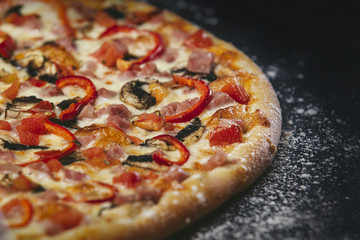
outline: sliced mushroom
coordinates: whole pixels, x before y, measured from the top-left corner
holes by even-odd
[[[49,61],[49,59],[45,57],[44,53],[39,49],[30,49],[32,50],[27,50],[15,56],[14,61],[11,62],[15,65],[24,68],[26,68],[30,76],[39,76],[41,79],[46,80],[50,82],[54,82],[57,78],[57,70],[55,64]]]
[[[134,167],[152,171],[159,172],[166,171],[168,167],[160,165],[153,161],[152,155],[150,154],[145,154],[143,155],[129,155],[126,160],[121,163],[125,166],[127,166]]]
[[[196,79],[205,80],[209,82],[212,82],[216,80],[217,78],[217,77],[213,70],[208,73],[197,73],[189,71],[187,68],[181,68],[177,69],[173,69],[171,72],[172,74],[184,76],[190,77]]]
[[[26,145],[18,143],[12,142],[6,141],[8,140],[1,139],[3,142],[3,147],[10,150],[15,151],[22,151],[32,149],[39,149],[43,150],[49,148],[45,146],[30,145]]]
[[[188,125],[179,132],[178,133],[175,137],[183,143],[185,144],[183,145],[190,145],[200,140],[206,129],[206,127],[205,126],[201,124],[201,120],[198,118],[194,118],[189,125]]]
[[[43,100],[34,96],[29,96],[25,97],[16,98],[11,102],[13,103],[8,103],[5,110],[5,119],[20,119],[25,117],[31,115],[31,113],[25,112],[30,109],[38,103],[42,101],[44,101]]]
[[[26,68],[30,76],[39,76],[40,79],[53,83],[56,81],[59,76],[63,76],[65,74],[70,74],[67,71],[78,69],[79,65],[77,61],[72,54],[63,47],[55,43],[51,42],[48,42],[39,48],[26,50],[14,56],[12,63],[15,65]],[[61,72],[66,69],[71,69],[66,71],[66,73]],[[58,66],[64,67],[58,70]]]
[[[143,89],[142,86],[145,85],[149,84],[148,82],[144,82],[139,80],[134,80],[136,81],[131,81],[125,84],[122,88],[120,92],[120,99],[124,102],[138,109],[142,110],[147,109],[156,104],[156,98],[154,97]]]

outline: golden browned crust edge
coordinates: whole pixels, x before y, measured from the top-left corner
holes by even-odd
[[[79,239],[105,239],[109,240],[114,239],[161,239],[181,229],[200,218],[220,205],[232,196],[250,186],[268,167],[276,154],[273,147],[278,145],[281,132],[281,112],[278,100],[272,86],[260,68],[243,53],[232,45],[214,37],[217,43],[235,51],[239,51],[242,57],[239,64],[242,68],[259,76],[251,86],[252,93],[258,100],[249,107],[251,112],[257,109],[261,109],[270,121],[271,127],[257,126],[251,130],[253,144],[249,144],[242,152],[239,152],[245,160],[235,164],[219,167],[211,171],[199,173],[183,182],[184,190],[172,191],[166,192],[162,197],[159,203],[154,206],[151,210],[145,211],[136,216],[124,218],[120,215],[118,223],[114,212],[114,222],[102,222],[78,227],[51,238],[46,236],[30,239],[52,239],[56,240]],[[126,205],[121,208],[133,208],[132,206]],[[244,151],[248,153],[244,156]]]

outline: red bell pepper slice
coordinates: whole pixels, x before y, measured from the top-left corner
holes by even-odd
[[[50,121],[47,119],[45,119],[44,122],[45,127],[48,133],[54,134],[60,136],[66,140],[67,142],[68,140],[68,146],[62,150],[54,150],[40,151],[35,153],[39,156],[39,159],[35,161],[41,161],[46,162],[52,159],[60,159],[75,151],[76,147],[75,140],[76,142],[76,138],[70,131],[63,127]],[[30,163],[27,163],[23,165],[27,165]]]
[[[16,45],[14,41],[9,35],[5,33],[0,31],[0,57],[4,58],[5,59],[9,59],[12,55],[15,49],[16,49]]]
[[[21,198],[14,198],[3,205],[0,210],[4,215],[5,221],[10,228],[17,228],[22,227],[28,224],[32,218],[33,216],[33,208],[29,200],[25,198],[19,197]]]
[[[200,99],[199,101],[186,110],[177,114],[165,116],[165,121],[168,122],[173,123],[177,123],[186,122],[191,120],[201,114],[211,100],[211,91],[209,87],[204,81],[182,76],[174,75],[173,74],[173,78],[174,82],[179,84],[186,85],[191,87],[195,87],[200,94],[201,94]]]
[[[61,89],[66,86],[78,86],[84,89],[86,93],[86,95],[76,103],[72,103],[68,108],[62,111],[59,117],[60,121],[66,121],[73,120],[78,114],[85,105],[94,101],[97,96],[97,92],[95,87],[91,80],[85,77],[79,76],[71,75],[65,77],[59,78],[56,82],[57,87]]]
[[[151,50],[143,57],[131,62],[128,67],[129,70],[133,65],[137,65],[145,63],[154,59],[163,53],[164,49],[164,43],[162,37],[157,33],[151,31],[145,30],[140,30],[133,27],[115,25],[107,29],[101,34],[99,38],[105,38],[120,32],[144,32],[150,34],[153,38],[155,43],[155,47]]]
[[[163,135],[159,135],[153,138],[154,139],[163,141],[173,146],[180,152],[180,156],[178,160],[176,161],[169,160],[161,151],[155,151],[153,155],[153,160],[157,163],[161,165],[170,166],[173,164],[179,165],[180,166],[187,162],[189,158],[190,154],[187,148],[176,138],[170,135],[165,134]]]

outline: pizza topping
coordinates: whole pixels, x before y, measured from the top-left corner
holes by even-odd
[[[11,130],[11,126],[9,122],[4,120],[0,120],[0,130],[4,130],[8,131]]]
[[[227,93],[223,92],[214,92],[212,96],[212,98],[207,107],[207,110],[215,109],[225,105],[231,104],[235,104],[236,103],[233,98],[230,97]]]
[[[1,57],[5,59],[9,59],[12,55],[15,49],[16,49],[16,45],[13,39],[7,34],[1,31],[0,32],[0,57]]]
[[[127,50],[126,46],[122,45],[119,44],[121,43],[109,42],[107,41],[102,44],[100,48],[90,55],[97,59],[97,61],[108,67],[115,67],[116,63],[116,60],[123,57]]]
[[[225,152],[218,150],[220,151],[216,151],[214,155],[207,160],[205,164],[203,164],[201,168],[208,171],[212,170],[217,167],[220,166],[224,165],[227,161],[227,155]]]
[[[156,98],[154,97],[149,93],[142,88],[143,85],[148,85],[149,83],[137,80],[136,81],[132,81],[125,83],[120,92],[120,98],[123,102],[127,103],[136,108],[141,110],[143,109],[147,109],[156,104]]]
[[[0,148],[0,161],[3,162],[8,162],[10,163],[14,161],[15,159],[14,153],[10,151],[2,151]]]
[[[35,212],[36,220],[41,222],[45,229],[46,234],[52,236],[60,233],[64,231],[75,227],[81,224],[84,219],[84,215],[79,211],[65,204],[53,201],[51,201],[46,203],[35,208]]]
[[[55,84],[61,89],[64,87],[69,86],[76,86],[80,87],[84,89],[86,93],[85,96],[76,103],[72,103],[68,108],[62,111],[59,117],[60,120],[65,121],[73,120],[78,115],[81,110],[86,104],[91,103],[94,101],[97,96],[96,88],[95,87],[91,81],[87,78],[79,76],[69,76],[58,79]]]
[[[139,173],[131,171],[132,172],[124,172],[119,175],[120,176],[115,176],[113,179],[113,183],[119,183],[123,185],[128,188],[133,188],[138,185],[141,181],[141,177]]]
[[[151,96],[155,97],[156,101],[157,104],[161,102],[170,92],[169,89],[162,84],[157,82],[151,82],[148,87],[150,92]]]
[[[213,53],[198,49],[196,49],[190,54],[187,65],[187,69],[192,72],[199,73],[210,73],[215,56],[214,53]]]
[[[142,64],[155,59],[163,53],[165,47],[162,39],[160,35],[157,33],[149,31],[143,31],[145,33],[150,35],[153,39],[154,43],[154,47],[144,56],[136,60],[134,60],[130,61],[128,65],[125,67],[123,67],[123,60],[121,58],[119,64],[117,63],[118,68],[124,71],[129,69],[134,65]],[[139,33],[141,31],[133,27],[121,26],[116,25],[109,28],[103,32],[100,36],[100,38],[110,37],[111,36],[118,33],[123,32],[121,33],[135,32]]]
[[[14,198],[11,200],[7,202],[2,206],[1,207],[1,211],[4,215],[4,218],[7,225],[11,228],[17,228],[22,227],[28,224],[32,218],[33,216],[33,208],[29,200],[25,198],[21,197],[19,198]]]
[[[53,150],[41,151],[35,153],[40,157],[37,161],[42,161],[46,162],[54,158],[60,159],[75,151],[76,147],[75,141],[76,139],[74,135],[69,131],[65,128],[46,119],[45,121],[44,119],[44,124],[47,132],[51,134],[54,134],[63,138],[68,142],[67,146],[64,149],[60,150]],[[29,163],[27,163],[22,164],[25,165]]]
[[[171,70],[171,73],[174,74],[189,77],[195,79],[204,80],[211,83],[217,79],[217,77],[212,68],[211,68],[210,72],[206,73],[198,73],[190,71],[186,68],[178,68],[180,69],[175,69]]]
[[[65,168],[62,169],[64,176],[64,180],[70,182],[83,182],[89,179],[89,176],[87,174],[80,172]]]
[[[107,201],[111,201],[114,198],[118,191],[116,187],[112,185],[101,182],[95,181],[88,181],[84,182],[81,182],[81,183],[70,186],[66,189],[69,193],[69,195],[64,199],[70,201],[82,202],[95,203],[99,203]]]
[[[21,8],[24,6],[20,5],[16,5],[11,8],[6,12],[4,22],[13,24],[17,26],[23,26],[30,29],[38,29],[42,26],[42,22],[39,20],[40,16],[37,14],[29,14],[25,15],[21,14]]]
[[[170,166],[173,164],[182,165],[187,162],[188,158],[189,158],[190,154],[187,148],[178,140],[174,137],[170,135],[167,135],[163,134],[165,135],[160,135],[153,138],[151,139],[158,140],[165,142],[167,146],[168,145],[174,147],[180,152],[180,156],[178,160],[176,161],[171,160],[167,158],[163,152],[159,150],[155,151],[153,155],[153,160],[157,163],[161,165]]]
[[[80,136],[95,136],[93,146],[102,148],[107,149],[111,146],[115,144],[120,144],[118,145],[125,146],[131,144],[131,142],[129,138],[121,129],[112,127],[113,126],[107,125],[100,125],[92,124],[94,125],[87,126],[78,130],[75,132],[75,136],[79,137]]]
[[[202,113],[203,109],[204,110],[211,99],[211,91],[208,85],[202,81],[182,76],[173,75],[174,82],[177,83],[191,87],[195,87],[197,91],[201,94],[200,99],[194,104],[184,111],[177,113],[173,115],[169,115],[165,116],[165,120],[168,122],[173,123],[186,122],[191,120],[195,117]]]
[[[164,119],[157,114],[153,113],[142,113],[141,115],[137,117],[135,121],[133,121],[134,126],[150,131],[159,131],[164,125]]]
[[[177,165],[173,165],[161,176],[168,180],[174,180],[180,183],[189,177],[190,175],[180,167]]]
[[[111,158],[103,148],[99,147],[93,147],[82,151],[82,155],[87,159],[84,162],[96,168],[100,169],[104,168],[108,168],[109,166],[118,165],[120,164],[120,161],[114,158]],[[113,148],[111,153],[110,155],[117,156],[121,156],[121,150],[120,144],[114,144],[109,148]],[[113,149],[114,145],[120,147],[120,149],[118,148],[114,148]]]
[[[207,48],[212,46],[213,45],[213,41],[205,31],[201,29],[199,29],[199,30],[192,34],[187,38],[185,42],[185,46],[192,48]]]
[[[221,88],[221,91],[226,93],[233,99],[237,102],[241,104],[247,104],[249,101],[249,96],[246,91],[244,87],[238,84],[233,83],[229,83]]]
[[[26,50],[14,56],[14,61],[11,62],[14,64],[26,68],[30,76],[39,76],[39,79],[54,83],[58,77],[60,77],[73,74],[73,70],[77,70],[79,66],[77,61],[72,54],[63,47],[55,43],[49,42],[44,45],[38,48]]]
[[[240,143],[243,141],[242,134],[242,130],[240,125],[236,122],[232,120],[222,119],[219,124],[214,130],[210,132],[209,139],[210,146],[226,146],[235,143]]]
[[[194,143],[200,140],[200,139],[204,133],[206,128],[205,126],[201,124],[201,120],[200,119],[196,117],[191,122],[191,123],[181,130],[175,137],[179,140],[185,145],[189,145]]]
[[[116,96],[116,92],[113,91],[105,88],[101,88],[96,92],[98,92],[98,96],[105,99],[109,99],[114,97]]]
[[[12,83],[10,87],[3,91],[1,94],[4,98],[6,98],[10,100],[14,100],[16,97],[18,93],[20,86],[20,82],[18,77],[16,77]]]

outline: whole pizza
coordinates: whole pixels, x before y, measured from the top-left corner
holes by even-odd
[[[252,184],[270,164],[275,154],[281,131],[281,112],[275,92],[262,71],[245,55],[232,45],[217,38],[205,30],[164,9],[159,9],[142,2],[126,1],[114,1],[0,0],[0,239],[161,239],[190,224],[218,206],[230,197]]]

